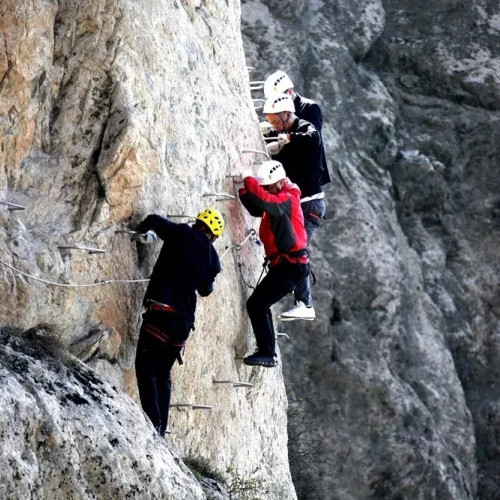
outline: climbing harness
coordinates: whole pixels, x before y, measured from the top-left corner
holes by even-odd
[[[174,307],[167,304],[164,304],[159,302],[152,299],[148,299],[147,302],[147,309],[151,311],[155,311],[157,312],[159,311],[173,313],[178,313],[178,312]]]
[[[276,253],[265,257],[265,262],[270,262],[275,260],[279,258],[279,261],[282,261],[282,259],[286,259],[286,260],[290,261],[287,257],[294,259],[304,257],[308,257],[310,252],[306,249],[300,249],[302,250],[284,252],[280,253]]]
[[[312,267],[309,267],[309,271],[311,278],[311,286],[314,286],[316,284],[317,280],[315,275],[311,268]]]

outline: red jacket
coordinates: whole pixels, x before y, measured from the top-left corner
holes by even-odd
[[[301,193],[297,185],[292,183],[286,177],[282,190],[276,194],[269,193],[259,185],[257,179],[253,177],[247,177],[244,182],[245,187],[239,190],[240,199],[251,215],[262,218],[259,231],[259,236],[264,245],[265,253],[270,262],[270,266],[277,265],[283,257],[294,263],[308,263],[308,258],[305,250],[307,246],[307,236],[304,225],[304,220],[300,202]]]

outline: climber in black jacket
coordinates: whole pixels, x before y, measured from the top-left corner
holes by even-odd
[[[264,92],[266,99],[277,93],[279,94],[283,93],[287,94],[292,98],[295,109],[295,114],[298,118],[312,123],[319,133],[321,138],[321,155],[322,171],[321,186],[331,182],[322,135],[323,118],[321,109],[318,103],[311,99],[299,95],[294,89],[294,84],[288,75],[284,72],[279,70],[269,76],[264,83]]]
[[[140,234],[139,241],[149,243],[156,241],[158,237],[165,242],[156,261],[143,302],[145,311],[139,337],[135,367],[140,398],[143,409],[161,436],[164,436],[167,428],[171,391],[171,368],[177,358],[181,363],[180,354],[194,325],[196,304],[196,291],[202,296],[208,296],[213,290],[214,279],[221,269],[219,258],[212,244],[223,232],[224,224],[222,216],[216,209],[208,208],[198,214],[194,225],[177,224],[157,215],[150,215],[136,227],[136,232]]]

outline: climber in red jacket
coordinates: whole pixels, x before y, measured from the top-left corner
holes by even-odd
[[[259,236],[264,245],[266,259],[269,264],[269,271],[263,280],[259,283],[247,302],[247,308],[257,342],[257,351],[244,359],[244,364],[272,367],[277,365],[275,346],[275,334],[270,307],[295,288],[297,283],[306,278],[309,273],[308,255],[306,250],[307,238],[300,201],[300,191],[297,185],[290,182],[281,163],[277,161],[265,161],[260,167],[255,178],[248,169],[241,174],[245,187],[239,190],[240,200],[251,215],[262,218],[259,231]]]

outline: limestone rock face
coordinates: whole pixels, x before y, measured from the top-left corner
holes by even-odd
[[[206,498],[199,484],[178,458],[174,457],[153,429],[138,407],[123,392],[103,381],[89,368],[52,347],[44,347],[44,338],[19,336],[3,331],[0,336],[0,378],[3,388],[0,396],[2,412],[0,431],[2,450],[0,457],[0,498],[19,499],[71,498],[86,499],[94,498],[111,499],[115,498],[198,499]]]
[[[278,68],[289,73],[298,92],[321,103],[324,117],[323,133],[333,180],[327,187],[327,221],[312,243],[312,265],[319,282],[313,289],[317,319],[315,323],[283,325],[292,338],[283,351],[284,372],[291,400],[289,428],[293,475],[299,499],[415,498],[464,499],[499,497],[498,422],[499,245],[500,235],[498,220],[499,192],[498,172],[500,123],[498,118],[500,12],[497,1],[468,1],[401,2],[391,1],[288,2],[280,10],[274,0],[243,0],[242,26],[248,63],[256,68],[253,78],[260,80]]]
[[[234,478],[263,486],[256,494],[264,498],[295,498],[287,458],[286,399],[281,370],[250,369],[242,364],[241,357],[253,351],[253,336],[243,307],[250,290],[242,281],[254,284],[261,270],[262,249],[250,240],[240,249],[231,248],[244,240],[255,224],[227,194],[235,196],[235,183],[228,175],[240,172],[261,156],[242,152],[244,148],[261,148],[240,31],[240,4],[236,1],[135,0],[49,1],[4,0],[0,6],[0,201],[23,206],[26,210],[10,210],[12,206],[0,205],[0,325],[26,329],[46,322],[72,351],[133,397],[137,398],[133,365],[145,284],[160,247],[140,248],[126,232],[152,211],[186,223],[206,206],[217,206],[226,217],[227,231],[215,245],[223,259],[223,272],[218,276],[214,294],[198,303],[196,329],[189,342],[184,365],[174,367],[174,407],[171,413],[171,445],[184,459],[205,461],[215,474],[231,470]],[[78,497],[77,478],[67,478],[71,483],[58,498]],[[155,474],[170,466],[167,452],[155,451],[162,463]],[[44,415],[35,406],[31,415],[33,429]],[[187,478],[185,498],[198,491]],[[26,404],[42,396],[14,395]],[[37,482],[38,469],[32,467],[29,485]],[[142,480],[156,481],[153,473],[144,472]],[[68,436],[67,447],[83,438]],[[244,382],[252,385],[239,388],[228,382]],[[74,433],[87,424],[83,415]],[[152,437],[137,438],[139,448]],[[83,455],[70,463],[84,463]],[[118,491],[132,491],[132,483]],[[192,405],[203,405],[209,409],[193,409]]]

